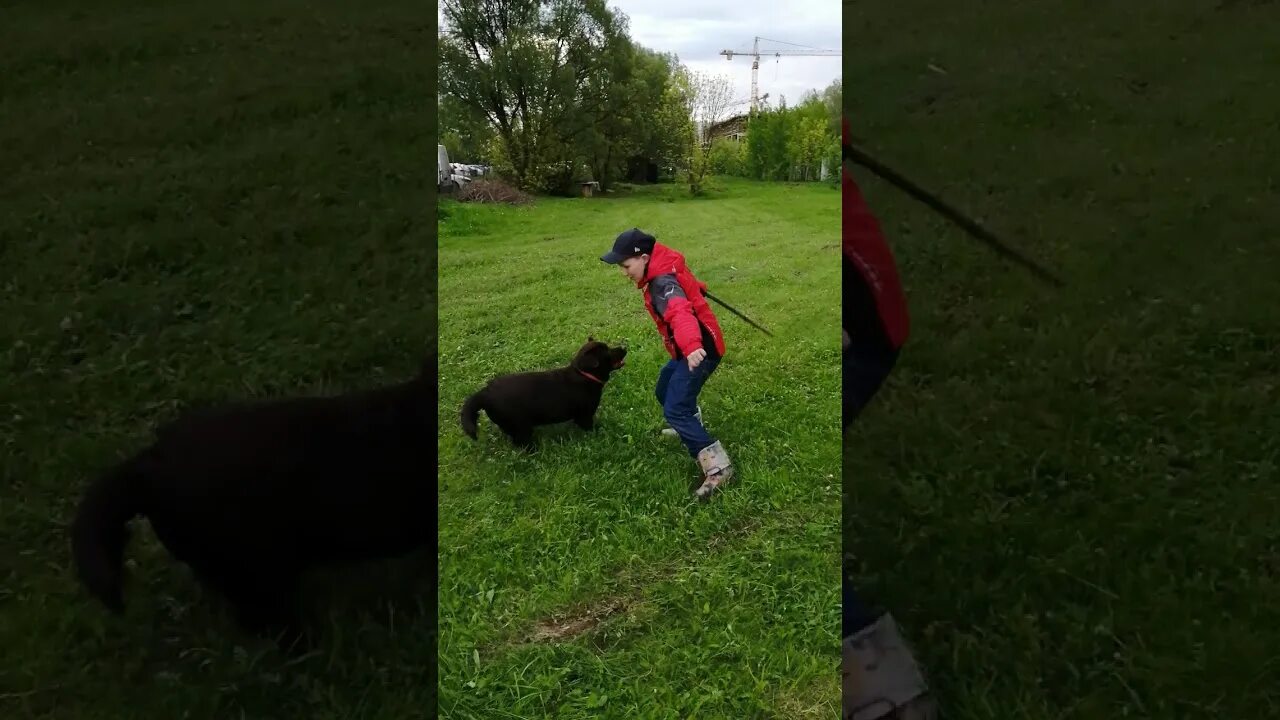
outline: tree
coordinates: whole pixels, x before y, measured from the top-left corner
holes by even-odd
[[[494,134],[493,129],[482,115],[465,106],[451,95],[441,95],[438,99],[438,132],[439,142],[445,145],[452,162],[491,163],[493,159],[488,155],[489,143]]]
[[[593,121],[580,136],[579,147],[591,172],[592,179],[598,181],[602,190],[608,189],[614,179],[620,172],[622,164],[636,144],[636,114],[629,111],[631,104],[641,99],[643,87],[638,87],[634,81],[636,50],[629,39],[622,38],[610,48],[600,67],[587,80],[587,95],[599,101],[599,111],[593,114]]]
[[[805,181],[817,179],[828,142],[825,117],[808,117],[799,115],[788,141],[789,164],[792,178]]]
[[[732,101],[733,90],[730,81],[723,76],[694,72],[686,72],[688,110],[698,134],[692,141],[688,175],[691,194],[698,195],[702,193],[704,179],[710,167],[711,133],[713,128],[724,116]]]
[[[658,53],[641,48],[637,51],[634,81],[638,87],[627,115],[638,118],[635,127],[635,146],[630,160],[639,168],[651,165],[673,169],[678,173],[686,171],[690,143],[694,132],[689,107],[688,88],[683,75],[684,69],[675,55]]]
[[[602,82],[601,94],[606,98],[603,109],[588,132],[584,150],[588,155],[593,177],[606,190],[629,164],[646,170],[651,164],[663,167],[683,165],[679,158],[686,154],[692,131],[684,96],[675,73],[679,61],[674,56],[657,53],[628,41],[619,43],[608,74],[602,74],[592,82]]]
[[[800,105],[793,110],[793,117],[789,135],[787,139],[790,179],[796,179],[805,181],[817,179],[820,171],[823,155],[827,145],[829,116],[822,98],[817,92],[810,92],[805,95]]]
[[[842,78],[837,78],[821,92],[821,99],[826,108],[829,120],[828,129],[833,136],[839,137],[841,133],[841,118],[843,111],[842,88]]]
[[[725,138],[718,138],[712,142],[710,154],[710,168],[712,173],[720,175],[740,176],[744,174],[743,149],[743,143]]]
[[[608,105],[607,81],[616,59],[616,45],[625,39],[625,18],[607,8],[604,0],[443,0],[440,39],[440,90],[485,119],[499,139],[503,157],[517,186],[544,191],[571,178],[578,159],[572,149]]]
[[[780,98],[780,105],[778,109],[757,113],[753,117],[748,138],[747,164],[751,177],[762,180],[788,180],[792,164],[789,154],[789,144],[791,111],[786,107],[785,98]]]

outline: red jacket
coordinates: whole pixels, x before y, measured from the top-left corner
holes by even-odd
[[[658,329],[669,355],[674,359],[686,357],[696,350],[704,348],[704,327],[713,343],[716,353],[722,357],[726,351],[723,337],[714,313],[703,294],[707,286],[697,279],[688,268],[682,254],[655,241],[644,278],[637,284],[643,293],[646,308]],[[652,292],[656,288],[660,296],[655,299]]]
[[[906,301],[894,259],[876,219],[867,206],[864,198],[846,166],[842,170],[842,251],[866,282],[876,302],[876,309],[889,341],[896,350],[903,345],[909,335],[909,319]],[[847,118],[842,118],[842,144],[848,144],[849,126]]]

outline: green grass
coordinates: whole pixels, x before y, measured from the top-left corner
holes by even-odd
[[[0,28],[0,290],[0,718],[421,718],[434,700],[433,597],[428,563],[414,562],[316,578],[316,611],[328,632],[320,655],[293,664],[237,631],[218,603],[205,600],[185,570],[172,562],[147,532],[132,543],[126,617],[116,620],[82,594],[71,576],[66,528],[79,493],[94,473],[146,442],[152,427],[192,401],[348,389],[397,380],[415,372],[435,333],[434,254],[429,196],[430,49],[421,44],[429,24],[417,3],[342,9],[339,3],[124,3],[88,10],[52,3],[6,3]]]
[[[728,183],[710,200],[685,200],[676,187],[626,197],[543,201],[528,211],[454,206],[442,229],[441,680],[433,678],[431,584],[417,560],[315,578],[325,654],[293,664],[243,635],[145,533],[132,544],[128,614],[118,621],[84,598],[70,577],[65,526],[83,484],[184,405],[200,400],[363,387],[411,374],[435,333],[434,261],[428,208],[427,27],[420,7],[267,4],[125,3],[89,12],[56,2],[7,5],[0,33],[0,363],[0,716],[8,718],[393,718],[421,716],[439,688],[448,717],[643,717],[637,706],[687,717],[830,717],[835,703],[835,417],[836,208],[831,190]],[[893,190],[867,178],[865,188],[899,251],[916,325],[898,372],[846,442],[847,528],[861,586],[904,621],[952,718],[1269,717],[1280,711],[1276,438],[1280,207],[1275,174],[1280,95],[1271,37],[1279,6],[1255,2],[949,4],[912,1],[846,5],[851,121],[874,151],[1063,270],[1070,287],[1046,291]],[[637,224],[680,247],[714,290],[774,330],[772,341],[721,311],[732,352],[706,390],[707,419],[742,465],[743,482],[710,507],[687,502],[692,463],[656,432],[661,422],[649,389],[663,354],[634,289],[595,259],[616,231]],[[483,424],[481,444],[464,443],[454,415],[463,394],[495,372],[560,364],[585,335],[631,341],[632,361],[607,391],[598,432],[544,431],[539,455],[522,458]],[[542,621],[562,621],[617,610],[564,643],[529,641]]]
[[[831,717],[838,706],[838,383],[838,194],[828,186],[791,186],[722,181],[711,198],[692,200],[681,187],[661,186],[615,197],[541,200],[526,209],[445,202],[440,228],[440,705],[442,718],[768,718]],[[734,458],[740,480],[711,505],[695,505],[689,493],[698,468],[676,441],[659,437],[663,421],[652,387],[667,357],[636,287],[598,259],[618,232],[637,225],[679,250],[712,291],[772,330],[771,339],[724,311],[719,312],[729,351],[702,393],[706,421]],[[595,432],[585,433],[572,426],[542,429],[537,453],[525,457],[483,417],[478,444],[465,437],[457,424],[462,399],[496,373],[563,366],[588,336],[629,345],[628,363],[607,385]],[[599,624],[554,640],[540,637],[539,628],[560,628],[601,615]]]
[[[846,541],[863,591],[896,612],[930,669],[948,718],[1260,718],[1280,715],[1280,526],[1277,522],[1278,397],[1280,210],[1275,161],[1280,155],[1280,72],[1274,41],[1280,6],[1261,2],[1073,3],[955,3],[910,1],[845,5],[846,36],[859,39],[844,68],[853,128],[883,160],[963,206],[1065,273],[1069,286],[1060,292],[1042,288],[885,184],[860,174],[901,260],[914,318],[914,334],[888,387],[845,441]]]

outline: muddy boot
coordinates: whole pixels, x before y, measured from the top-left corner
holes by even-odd
[[[842,646],[843,720],[935,720],[937,716],[936,704],[929,694],[925,679],[891,616],[886,614],[872,625],[845,639]]]
[[[695,491],[695,496],[700,500],[708,500],[717,489],[734,477],[734,469],[730,460],[720,442],[716,442],[699,452],[697,459],[704,473],[703,483]]]
[[[678,438],[679,436],[675,430],[669,427],[667,427],[661,430],[661,434],[663,437],[674,438]],[[700,406],[697,406],[695,417],[701,425],[703,423],[702,414]]]

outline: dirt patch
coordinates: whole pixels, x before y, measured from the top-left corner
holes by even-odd
[[[758,515],[747,518],[728,530],[711,536],[708,540],[706,546],[708,551],[716,551],[727,543],[739,540],[752,534],[763,525],[763,517]]]
[[[524,643],[555,643],[567,641],[591,631],[608,619],[628,609],[642,605],[644,601],[643,590],[669,577],[691,561],[689,555],[685,554],[653,566],[624,570],[616,579],[617,586],[636,588],[637,592],[627,596],[611,596],[588,605],[579,605],[537,621],[529,630],[511,635],[494,645],[492,652],[501,652]],[[757,532],[764,524],[764,517],[759,515],[743,518],[724,530],[709,537],[703,552],[713,554],[737,547],[740,540]],[[775,520],[785,513],[779,513]]]
[[[836,717],[840,711],[841,689],[838,682],[837,673],[832,672],[829,676],[804,688],[792,688],[777,697],[776,704],[780,717],[798,720],[806,718],[827,718]]]
[[[602,602],[579,610],[571,614],[563,615],[539,621],[529,635],[528,642],[563,642],[589,631],[608,618],[625,610],[628,602],[621,598],[610,598]]]

